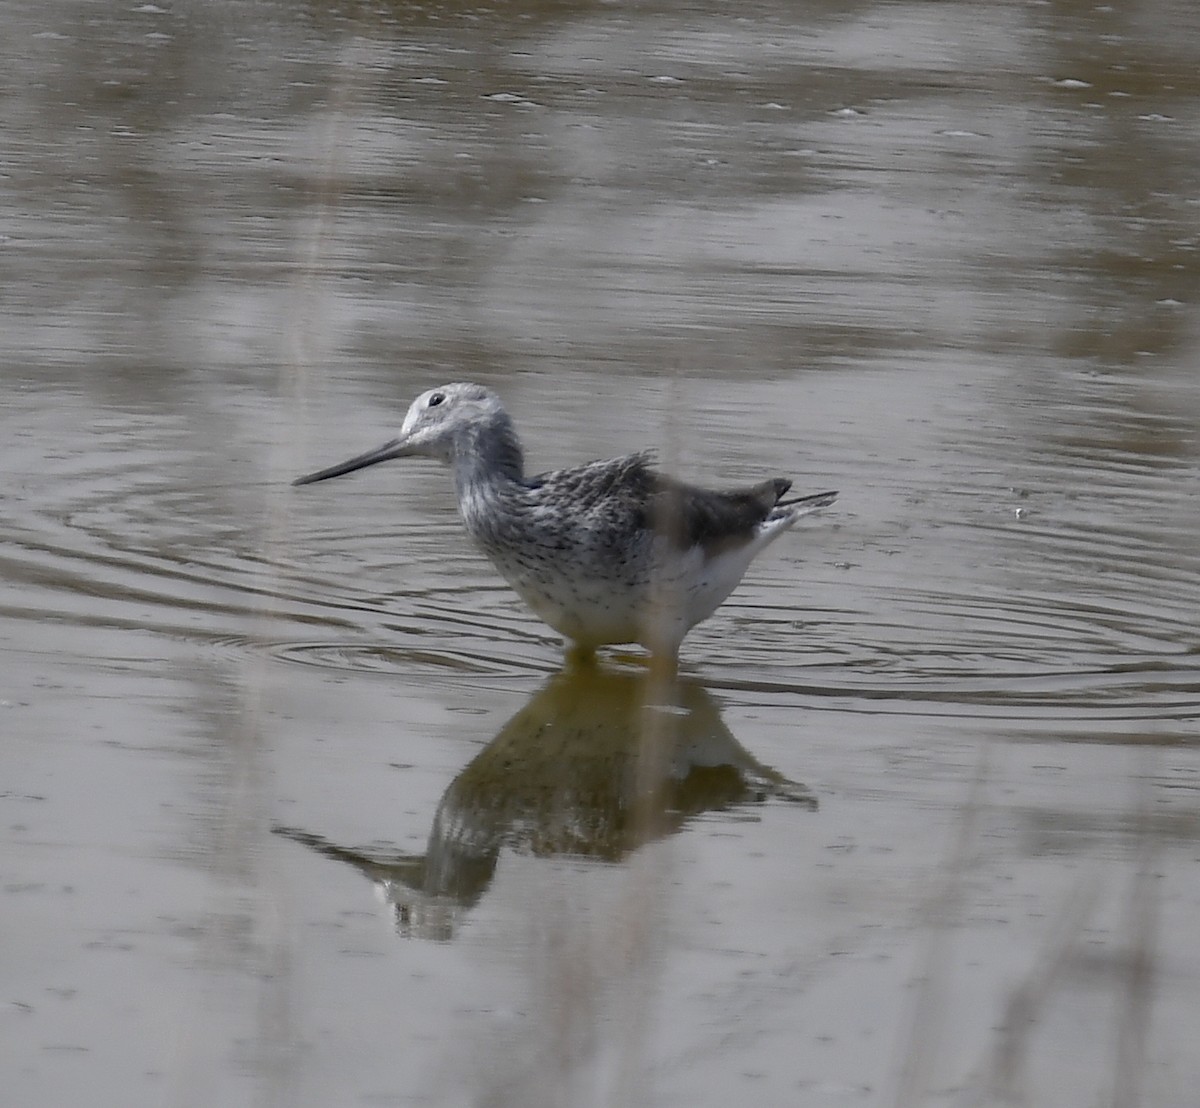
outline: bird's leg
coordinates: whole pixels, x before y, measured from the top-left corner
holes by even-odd
[[[648,680],[650,688],[668,688],[673,686],[677,675],[679,666],[678,651],[656,650],[649,655],[648,662]]]
[[[576,642],[568,641],[565,646],[564,657],[564,669],[571,669],[594,666],[596,661],[595,647],[582,645]]]

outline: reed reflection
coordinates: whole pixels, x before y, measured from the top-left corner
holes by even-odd
[[[673,833],[698,814],[776,798],[816,809],[814,794],[754,759],[737,741],[723,721],[718,704],[698,680],[679,676],[660,682],[647,673],[591,663],[569,667],[551,678],[449,785],[435,813],[426,852],[422,855],[369,853],[339,846],[298,828],[276,827],[277,833],[357,868],[375,884],[394,914],[397,930],[401,935],[444,940],[452,938],[459,920],[481,899],[490,884],[502,849],[539,856],[574,856],[616,863],[646,841]]]

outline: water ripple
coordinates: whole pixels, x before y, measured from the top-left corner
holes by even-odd
[[[981,499],[982,478],[969,451],[956,471],[889,472],[881,482],[852,471],[844,504],[767,555],[714,619],[696,629],[684,647],[684,668],[747,702],[799,701],[834,711],[979,718],[1073,726],[1173,724],[1200,716],[1200,561],[1177,507],[1186,459],[1157,457],[1149,466],[1114,448],[1098,467],[1067,467],[1053,489],[1030,477]],[[539,678],[559,665],[558,638],[534,619],[464,540],[442,481],[435,485],[416,469],[401,500],[387,484],[366,485],[352,497],[332,497],[289,520],[286,540],[269,541],[235,525],[251,502],[286,507],[286,487],[181,487],[162,477],[164,441],[61,461],[69,475],[28,500],[0,550],[0,611],[20,619],[154,632],[223,652],[263,654],[281,663],[327,670],[507,681]],[[113,427],[114,444],[129,441],[120,427]]]

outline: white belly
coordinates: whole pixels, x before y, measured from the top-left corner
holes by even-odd
[[[523,565],[488,551],[496,568],[539,618],[574,642],[584,647],[638,642],[653,650],[675,651],[688,630],[712,614],[738,585],[756,551],[753,543],[709,557],[698,546],[681,555],[676,552],[660,562],[646,580],[623,580],[605,575],[566,575],[552,567]]]
[[[602,578],[569,578],[557,573],[541,574],[517,571],[496,562],[497,568],[535,614],[550,626],[571,640],[583,646],[596,646],[640,641],[639,618],[647,599],[647,588]]]
[[[488,533],[486,528],[473,526],[470,501],[465,501],[464,514],[470,533],[503,577],[541,620],[582,647],[639,642],[654,652],[675,653],[688,630],[712,614],[737,586],[754,556],[795,522],[797,516],[781,516],[764,521],[747,541],[707,550],[698,545],[683,551],[649,535],[625,549],[592,541],[522,541],[522,535]]]

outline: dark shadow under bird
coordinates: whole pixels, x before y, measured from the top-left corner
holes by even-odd
[[[644,843],[676,833],[696,816],[770,802],[784,802],[815,811],[818,799],[808,788],[761,763],[738,742],[722,718],[720,705],[698,680],[682,678],[658,684],[644,671],[581,663],[552,676],[452,780],[438,804],[424,853],[415,854],[339,845],[300,827],[276,826],[276,833],[353,867],[372,880],[393,911],[398,930],[404,935],[447,940],[492,885],[502,852],[543,857],[565,856],[619,863]]]

